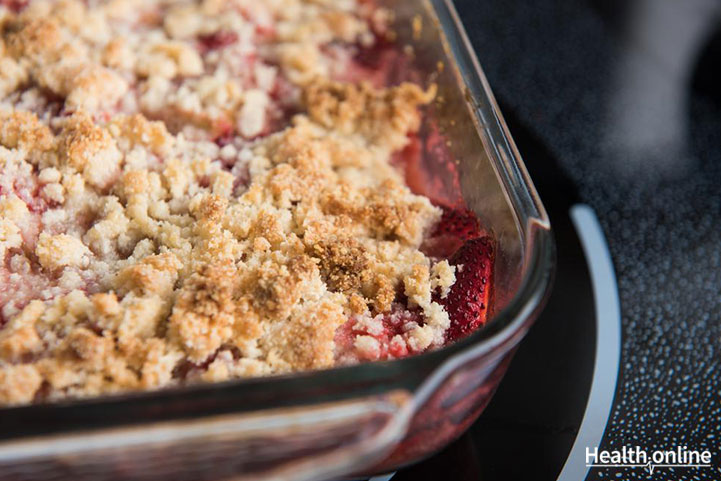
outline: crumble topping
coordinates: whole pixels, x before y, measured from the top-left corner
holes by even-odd
[[[193,380],[215,381],[328,367],[336,363],[380,359],[387,348],[379,342],[385,322],[403,326],[403,332],[388,339],[390,358],[443,345],[449,315],[431,297],[437,289],[444,297],[455,280],[454,267],[423,255],[419,245],[442,213],[427,198],[413,194],[388,160],[420,126],[420,108],[432,101],[436,91],[407,83],[385,88],[335,81],[349,66],[355,48],[372,45],[387,13],[361,0],[293,0],[109,1],[37,0],[17,12],[0,3],[0,311],[0,403],[7,404],[161,387]],[[353,350],[342,349],[336,339],[351,319],[354,326]],[[398,296],[406,296],[414,314],[399,309]]]

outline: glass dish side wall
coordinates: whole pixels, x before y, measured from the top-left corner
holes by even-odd
[[[399,40],[413,46],[415,63],[421,71],[430,72],[427,81],[436,83],[439,88],[439,100],[431,108],[430,117],[438,120],[444,136],[449,140],[448,147],[457,162],[463,195],[467,205],[481,218],[483,226],[490,226],[497,243],[497,255],[494,276],[494,309],[497,313],[507,308],[517,295],[522,283],[526,280],[537,252],[543,257],[544,242],[550,242],[547,217],[517,152],[453,6],[450,0],[428,0],[422,12],[408,2],[389,0],[383,3],[396,12],[396,30]],[[444,379],[431,389],[431,396],[423,402],[416,398],[419,408],[413,417],[405,437],[388,457],[368,472],[384,472],[419,460],[442,448],[462,434],[478,417],[490,400],[512,358],[516,343],[512,341],[489,352],[478,349],[474,357],[472,348],[466,351],[466,360],[447,372]],[[535,311],[520,319],[517,335],[522,336],[535,318]],[[458,122],[461,111],[470,111],[467,122]]]
[[[476,211],[497,239],[498,259],[495,273],[495,313],[487,327],[459,342],[438,351],[401,360],[278,377],[95,400],[0,410],[0,479],[138,479],[257,479],[271,475],[279,479],[322,479],[357,472],[384,470],[412,462],[439,449],[463,432],[488,403],[504,372],[513,350],[534,319],[549,286],[553,264],[553,245],[548,222],[449,1],[387,0],[396,13],[399,42],[413,45],[416,63],[439,88],[439,102],[432,106],[453,155],[457,158],[463,192],[470,207]]]
[[[421,81],[427,85],[433,83],[439,88],[436,101],[430,106],[427,117],[435,121],[446,144],[441,155],[450,155],[456,162],[464,200],[480,219],[483,226],[490,228],[500,248],[494,272],[497,285],[494,306],[497,311],[506,307],[522,281],[525,226],[521,225],[522,217],[534,217],[546,220],[542,207],[519,213],[515,204],[517,193],[508,191],[509,186],[499,182],[500,170],[510,167],[509,160],[514,158],[506,141],[504,133],[491,131],[492,127],[500,121],[495,110],[495,103],[485,85],[483,74],[475,68],[477,64],[451,3],[444,0],[423,0],[416,2],[400,0],[382,0],[378,2],[394,12],[394,32],[399,45],[409,46],[413,57],[413,66],[421,73]],[[436,157],[439,153],[434,148],[425,157],[427,171],[438,170]]]

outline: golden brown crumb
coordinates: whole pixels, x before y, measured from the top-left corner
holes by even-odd
[[[5,366],[0,371],[0,401],[4,404],[18,404],[31,402],[42,383],[42,378],[35,366],[34,365],[11,365]]]
[[[368,269],[369,263],[366,251],[358,242],[351,239],[333,239],[313,245],[311,249],[311,254],[320,259],[320,271],[326,284],[330,290],[349,293],[361,289],[363,282],[363,278],[369,275]]]
[[[178,295],[169,323],[169,337],[175,339],[188,354],[190,360],[198,362],[203,361],[214,352],[225,342],[233,338],[234,334],[242,333],[251,339],[259,335],[260,327],[255,316],[239,311],[238,273],[236,267],[227,262],[203,266],[200,271],[192,276]]]
[[[378,274],[374,280],[372,287],[372,293],[370,296],[375,312],[385,312],[389,311],[392,303],[396,295],[394,282],[386,276],[382,274]]]
[[[44,151],[50,150],[53,146],[53,137],[49,128],[45,125],[39,122],[36,114],[24,111],[6,112],[0,111],[0,144],[11,149],[16,149]]]
[[[106,129],[97,126],[89,115],[79,112],[68,119],[58,140],[59,146],[60,165],[66,165],[81,173],[87,182],[96,187],[104,189],[116,176],[118,167],[122,157],[114,141]]]
[[[404,83],[399,86],[381,90],[375,89],[366,83],[356,84],[342,83],[320,79],[310,84],[305,91],[305,98],[310,118],[324,126],[338,130],[346,134],[360,133],[372,142],[386,144],[395,149],[403,146],[407,133],[417,131],[420,124],[420,117],[417,107],[429,103],[435,95],[435,86],[426,91],[414,84]]]

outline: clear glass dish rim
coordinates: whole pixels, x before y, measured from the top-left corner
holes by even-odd
[[[537,310],[541,308],[550,288],[555,262],[555,246],[548,217],[517,150],[484,74],[451,0],[425,0],[438,20],[449,59],[453,59],[472,103],[478,134],[485,137],[484,144],[516,216],[521,234],[527,247],[524,262],[526,273],[519,288],[505,308],[495,314],[487,326],[464,339],[436,351],[393,361],[376,362],[294,374],[173,388],[158,391],[123,394],[26,406],[0,408],[0,422],[5,428],[0,436],[0,442],[26,437],[122,426],[215,415],[308,405],[369,396],[398,389],[404,389],[415,393],[418,403],[444,378],[438,375],[479,356],[498,357],[507,352],[523,337]],[[263,391],[278,392],[277,403],[269,404],[263,399],[262,406],[251,403],[239,404],[232,402]],[[44,419],[57,421],[50,430],[23,432],[22,426],[41,424]],[[178,407],[164,412],[157,411],[166,405]],[[294,393],[294,399],[285,398],[282,393]],[[186,410],[180,408],[185,404],[195,408]],[[221,401],[216,404],[202,400]],[[359,390],[358,381],[365,387]]]

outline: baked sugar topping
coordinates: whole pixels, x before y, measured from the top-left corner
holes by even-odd
[[[382,89],[365,83],[336,82],[350,67],[354,50],[371,44],[388,13],[360,0],[204,0],[199,2],[36,0],[23,7],[0,1],[0,257],[0,404],[10,404],[162,387],[197,380],[215,381],[329,367],[335,364],[399,357],[443,345],[450,321],[441,301],[455,281],[456,267],[423,254],[421,244],[443,213],[426,198],[412,193],[389,160],[420,127],[420,109],[434,98],[434,91],[408,83]]]

